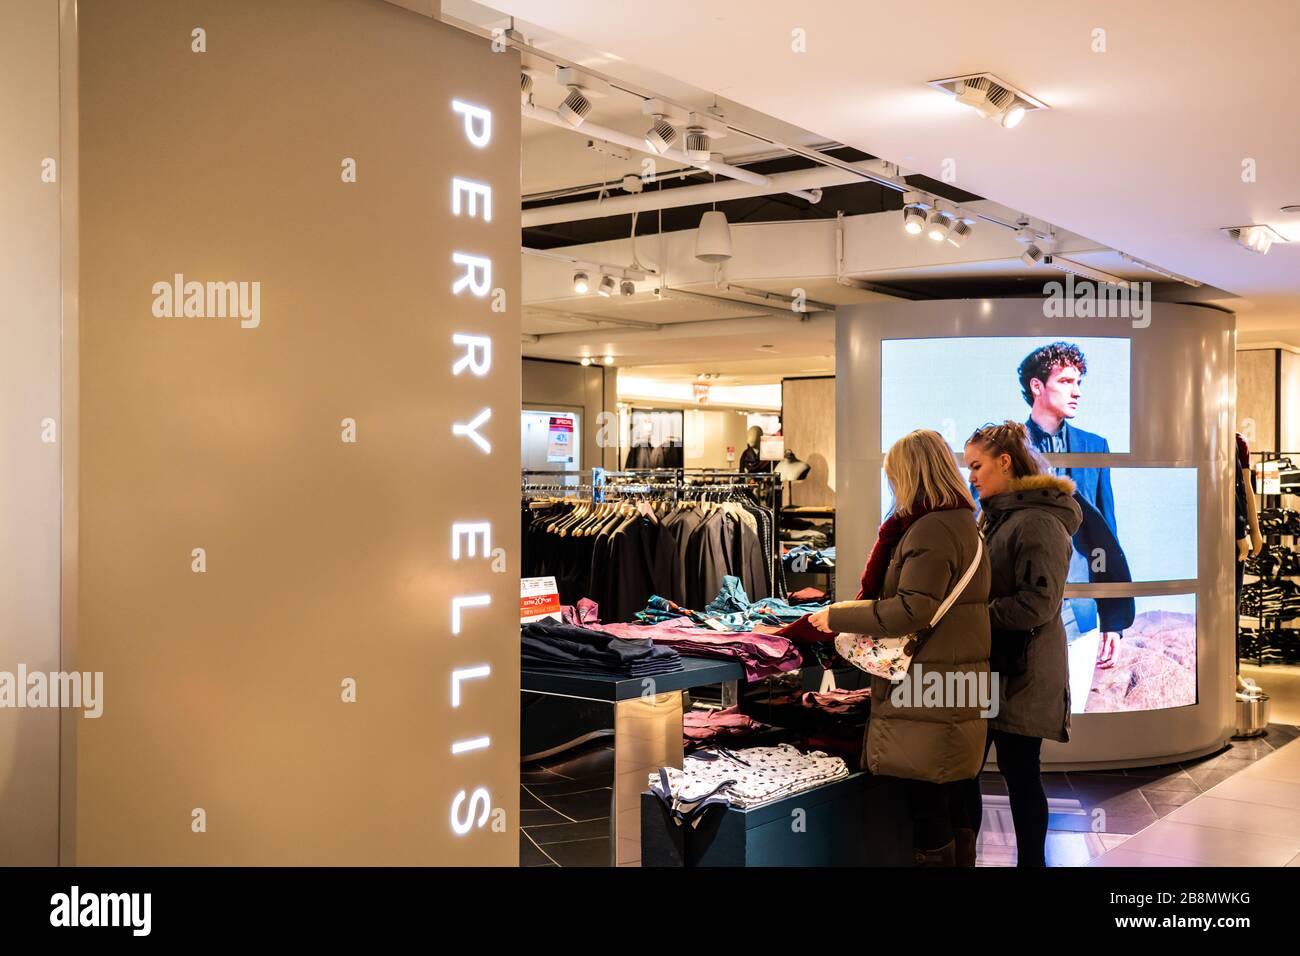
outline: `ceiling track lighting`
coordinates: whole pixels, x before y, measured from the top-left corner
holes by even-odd
[[[973,223],[967,219],[955,219],[952,224],[946,237],[947,241],[955,247],[960,247],[964,242],[973,232]]]
[[[590,287],[588,274],[583,271],[574,272],[573,281],[573,290],[575,294],[584,295],[589,291]]]
[[[926,231],[929,238],[933,241],[940,242],[947,238],[954,220],[950,214],[936,207],[931,213],[929,217]]]
[[[686,132],[684,150],[688,158],[693,162],[706,163],[711,160],[711,153],[710,138],[702,127],[691,127]]]
[[[615,280],[612,276],[606,274],[601,277],[597,290],[598,294],[604,297],[609,297],[613,296],[617,288],[617,284]]]
[[[922,193],[912,191],[904,192],[903,224],[905,232],[911,235],[919,235],[925,228],[927,216],[930,205]]]
[[[633,281],[624,279],[620,285],[620,291],[622,296],[629,297],[635,294],[636,289]]]
[[[1027,266],[1035,266],[1042,263],[1048,252],[1044,249],[1051,244],[1027,226],[1023,220],[1015,235],[1016,240],[1024,245],[1024,249],[1020,256],[1021,261]]]
[[[656,153],[661,154],[667,151],[677,138],[677,130],[660,114],[655,114],[651,127],[644,138],[648,147]]]
[[[1286,243],[1287,239],[1268,225],[1257,224],[1251,225],[1227,228],[1223,230],[1238,244],[1251,251],[1262,255],[1266,255],[1274,243],[1281,242]]]
[[[575,129],[581,126],[592,110],[591,102],[580,88],[571,85],[566,97],[559,107],[557,111],[561,118]]]

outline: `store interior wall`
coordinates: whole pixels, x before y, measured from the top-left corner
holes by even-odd
[[[1277,406],[1280,411],[1279,432],[1280,447],[1276,451],[1289,453],[1300,451],[1300,355],[1290,350],[1280,350],[1280,367],[1279,396]]]
[[[524,359],[522,363],[522,403],[528,409],[552,410],[576,409],[581,412],[580,426],[582,430],[581,463],[583,469],[594,467],[617,468],[617,403],[616,370],[602,365],[583,366],[579,363],[532,359]],[[603,421],[614,423],[605,432],[613,441],[603,448],[601,442],[602,411],[609,414]]]
[[[0,671],[16,673],[21,663],[30,672],[59,670],[60,481],[62,426],[60,403],[60,264],[59,9],[52,0],[14,0],[6,5],[0,40],[0,87],[9,92],[0,99],[0,128],[5,129],[5,148],[0,151],[0,449],[0,627]],[[58,860],[59,710],[0,708],[0,866],[53,866]]]
[[[687,468],[708,468],[724,470],[735,470],[745,446],[747,430],[746,418],[743,412],[727,409],[697,409],[685,409],[684,416],[684,462]],[[727,448],[734,448],[734,457],[728,461]]]
[[[76,864],[511,865],[518,861],[517,499],[520,391],[518,54],[492,52],[488,42],[380,0],[137,0],[80,0],[80,299],[80,470],[65,477],[81,500],[77,634],[65,636],[79,670],[104,673],[104,716],[78,722],[73,817]],[[258,319],[159,316],[157,294],[179,273],[188,281],[260,283]],[[454,176],[492,186],[492,218],[453,217],[449,197]],[[464,271],[454,252],[490,257],[494,295],[453,294]],[[492,110],[491,140],[476,146],[452,104],[459,100]],[[452,334],[482,335],[495,342],[489,369],[453,370],[467,350]],[[454,522],[489,522],[492,543],[457,559]],[[479,827],[456,835],[453,822],[481,809],[480,791],[490,796]],[[463,683],[454,701],[455,668],[490,668]],[[474,420],[486,448],[453,431]],[[456,635],[453,597],[487,598],[462,609]],[[206,31],[206,53],[191,48],[196,23]]]
[[[835,381],[833,377],[788,378],[782,379],[782,422],[785,448],[810,465],[808,477],[804,481],[791,484],[788,503],[798,506],[835,506],[836,455],[835,434],[836,426]]]
[[[1237,366],[1236,384],[1237,396],[1237,429],[1246,439],[1252,452],[1276,451],[1278,432],[1277,412],[1278,386],[1278,349],[1243,349],[1236,352]]]

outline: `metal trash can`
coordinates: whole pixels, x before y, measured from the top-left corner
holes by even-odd
[[[1267,694],[1262,693],[1248,698],[1238,696],[1236,700],[1236,737],[1253,737],[1264,733],[1269,722],[1270,699]]]

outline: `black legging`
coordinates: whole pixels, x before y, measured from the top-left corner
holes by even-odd
[[[977,825],[970,815],[970,789],[973,785],[978,797],[978,778],[940,784],[921,780],[904,780],[906,797],[913,826],[913,847],[919,850],[932,850],[941,848],[954,841],[954,830],[964,828],[977,830]]]
[[[1003,732],[990,729],[985,748],[985,762],[991,745],[996,744],[999,770],[1006,781],[1016,838],[1018,863],[1019,867],[1045,867],[1045,844],[1049,820],[1048,801],[1042,785],[1040,762],[1041,738]],[[970,814],[977,835],[983,813]],[[978,801],[979,794],[977,777],[974,795]]]

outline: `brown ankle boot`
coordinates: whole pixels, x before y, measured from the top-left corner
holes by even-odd
[[[949,841],[945,846],[931,850],[914,849],[914,865],[918,867],[956,867],[955,850],[955,841]]]
[[[975,867],[977,858],[977,839],[974,830],[969,828],[958,828],[954,830],[955,859],[957,867]]]

